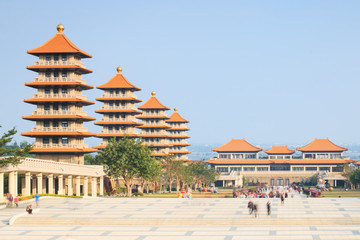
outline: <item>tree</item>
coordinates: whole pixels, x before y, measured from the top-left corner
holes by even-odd
[[[135,178],[138,178],[144,175],[144,169],[151,169],[150,165],[153,163],[154,159],[151,155],[151,150],[146,146],[142,145],[143,141],[139,139],[137,140],[126,136],[118,142],[115,138],[110,139],[108,144],[106,148],[100,151],[100,153],[96,156],[96,160],[101,164],[105,166],[105,171],[110,177],[117,178],[121,177],[124,181],[126,189],[127,196],[132,196],[131,189],[132,183]]]
[[[347,179],[345,181],[348,185],[349,183],[351,188],[351,183],[350,178],[353,172],[354,172],[354,168],[352,167],[348,164],[344,164],[344,167],[342,175],[343,176]]]
[[[23,158],[29,156],[30,151],[34,148],[31,144],[24,143],[20,144],[23,146],[19,147],[18,145],[9,147],[10,146],[8,144],[12,141],[13,137],[17,132],[18,131],[14,128],[7,132],[2,135],[0,139],[0,157],[5,157],[0,160],[0,167],[5,167],[11,164],[15,166],[19,164]]]
[[[357,169],[353,171],[350,177],[350,181],[351,183],[357,185],[355,184],[360,184],[360,169]]]
[[[197,161],[190,164],[189,166],[191,170],[191,173],[194,179],[195,187],[195,189],[197,184],[199,188],[200,186],[201,188],[202,184],[207,184],[214,183],[216,179],[216,176],[219,174],[215,168],[209,168],[207,164],[201,161]]]
[[[87,165],[100,165],[100,164],[94,156],[90,154],[85,154],[84,157],[84,164]]]
[[[152,182],[156,181],[161,173],[161,168],[160,164],[155,158],[151,158],[149,162],[148,163],[143,165],[139,175],[141,186],[139,187],[139,191],[142,192],[143,192],[143,188],[146,184],[148,182]]]
[[[177,165],[173,155],[169,155],[161,158],[161,162],[163,167],[163,171],[168,183],[169,187],[169,191],[171,194],[172,190],[172,184],[176,178]]]

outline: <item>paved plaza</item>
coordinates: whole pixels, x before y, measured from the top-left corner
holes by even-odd
[[[247,207],[248,199],[216,198],[195,199],[135,198],[88,198],[82,199],[54,198],[42,199],[40,211],[32,215],[27,215],[16,220],[14,225],[8,226],[9,217],[26,210],[21,206],[17,209],[0,209],[0,239],[98,239],[130,239],[134,240],[189,239],[223,240],[254,239],[360,239],[360,198],[305,198],[298,195],[291,199],[286,199],[282,206],[279,199],[272,199],[272,216],[266,216],[266,199],[255,199],[259,206],[260,214],[259,218],[255,218],[249,214]]]

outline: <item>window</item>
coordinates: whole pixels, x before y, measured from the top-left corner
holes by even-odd
[[[343,172],[344,170],[344,168],[340,166],[341,167],[332,167],[332,172]]]
[[[240,172],[241,171],[241,167],[230,167],[230,171],[236,171]]]
[[[59,139],[57,138],[52,138],[52,143],[54,144],[58,144],[59,143]]]
[[[59,122],[55,120],[55,121],[52,122],[52,126],[54,127],[58,127],[59,126]]]
[[[109,103],[109,106],[113,106],[114,104],[113,100],[112,102],[111,100]]]
[[[119,114],[115,114],[115,117],[118,119],[119,118]]]
[[[113,129],[113,126],[109,126],[108,129],[110,131],[114,130]]]
[[[229,168],[227,167],[219,167],[216,169],[220,172],[228,172]]]
[[[44,94],[50,94],[50,88],[45,88],[44,92],[46,93]]]
[[[57,71],[54,72],[54,77],[59,77],[59,72]]]
[[[59,89],[57,87],[53,89],[53,92],[54,94],[58,94],[59,93]]]
[[[122,118],[125,118],[127,116],[124,114],[125,113],[121,114]]]
[[[53,110],[59,110],[59,104],[58,103],[54,103],[53,106]]]
[[[47,62],[51,61],[51,55],[46,55],[46,60]]]
[[[44,123],[43,126],[46,127],[50,127],[50,122],[47,120],[42,123]]]
[[[125,94],[125,90],[121,90],[122,94]]]
[[[62,144],[68,144],[68,137],[63,137],[61,138]]]
[[[50,109],[50,104],[46,103],[45,105],[44,103],[44,109],[45,111],[49,111]]]
[[[49,144],[50,141],[49,138],[45,137],[47,138],[43,138],[43,144]]]
[[[243,171],[255,171],[255,167],[243,167]]]
[[[51,76],[51,72],[47,72],[49,71],[45,72],[45,76],[46,78],[50,78]]]
[[[109,114],[109,118],[111,119],[115,116],[113,114]]]
[[[68,126],[68,121],[62,121],[62,126],[63,128],[67,128]]]
[[[68,89],[66,88],[62,88],[62,94],[67,94],[68,93]]]
[[[257,167],[257,171],[268,171],[268,167]]]
[[[270,171],[290,171],[290,165],[271,165],[270,167]]]
[[[118,95],[120,91],[118,90],[115,91],[116,95]]]
[[[54,61],[59,61],[59,55],[54,55]]]
[[[320,159],[327,159],[328,158],[328,154],[317,154],[317,158]]]
[[[305,154],[305,158],[310,159],[315,159],[315,154]]]
[[[62,77],[65,78],[67,77],[67,72],[62,72]]]
[[[67,111],[68,109],[68,104],[67,103],[63,103],[62,105],[62,109],[63,111]]]
[[[117,106],[121,105],[119,103],[119,101],[115,101],[115,105]]]
[[[62,61],[67,61],[67,56],[68,55],[64,54],[62,56]]]
[[[304,167],[292,167],[292,171],[304,171]]]
[[[245,154],[245,159],[255,159],[256,158],[256,154]]]
[[[330,158],[333,159],[341,159],[341,154],[330,154]]]
[[[120,129],[119,126],[115,126],[115,130],[119,130]]]
[[[306,167],[306,169],[305,167],[306,171],[317,171],[317,167]]]
[[[112,90],[110,90],[110,95],[113,95],[114,93],[114,91]]]
[[[330,171],[330,167],[319,167],[319,171]]]
[[[121,129],[124,130],[126,129],[126,126],[121,126]]]

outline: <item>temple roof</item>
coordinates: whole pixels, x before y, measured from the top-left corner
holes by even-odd
[[[152,92],[152,97],[144,104],[138,107],[138,109],[157,109],[170,110],[170,108],[169,108],[164,105],[155,97],[156,93],[154,92]]]
[[[139,91],[143,89],[137,87],[129,82],[124,76],[122,73],[122,68],[120,67],[117,68],[118,73],[111,79],[106,83],[97,87],[99,89],[132,89],[135,91]]]
[[[67,38],[63,32],[63,26],[58,25],[58,33],[52,38],[44,44],[39,47],[33,49],[28,51],[28,53],[34,55],[38,56],[39,54],[54,53],[79,53],[82,58],[91,58],[92,56],[79,48]]]
[[[349,159],[324,159],[318,160],[320,159],[308,160],[301,159],[291,160],[270,160],[257,159],[253,160],[209,160],[205,162],[211,164],[217,165],[215,164],[220,164],[225,165],[223,164],[232,165],[259,165],[280,164],[297,164],[301,165],[306,164],[323,164],[330,165],[328,164],[334,165],[339,164],[352,163],[356,161]]]
[[[291,154],[295,153],[295,150],[292,150],[287,147],[287,145],[285,146],[272,146],[272,149],[266,150],[265,153],[270,154]]]
[[[307,152],[322,152],[345,151],[349,149],[342,147],[341,147],[335,144],[328,139],[317,139],[316,137],[316,139],[307,145],[303,147],[297,148],[298,151]]]
[[[177,107],[176,109],[175,107],[174,112],[166,122],[172,122],[176,123],[174,122],[183,123],[188,123],[189,121],[185,119],[177,112]]]
[[[242,139],[232,139],[231,141],[220,147],[212,149],[213,151],[220,152],[258,152],[263,150],[263,148],[257,147],[249,143],[244,138]]]

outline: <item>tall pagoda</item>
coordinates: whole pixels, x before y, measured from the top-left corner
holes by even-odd
[[[103,129],[97,136],[103,139],[101,145],[94,148],[105,148],[110,138],[120,138],[126,135],[130,137],[138,137],[139,133],[134,129],[138,126],[142,125],[135,117],[135,115],[141,114],[133,104],[141,102],[134,93],[136,91],[140,91],[141,89],[130,83],[122,73],[122,68],[118,66],[116,75],[106,83],[97,87],[97,88],[105,91],[101,97],[96,99],[96,100],[104,103],[100,110],[95,111],[96,113],[103,114],[103,118],[98,122],[94,123],[97,125],[103,126]]]
[[[36,125],[30,132],[22,133],[23,136],[34,137],[36,140],[32,153],[36,154],[37,158],[64,162],[84,164],[84,154],[97,151],[83,142],[85,137],[97,136],[96,134],[88,132],[88,129],[83,126],[83,122],[95,120],[95,118],[87,116],[87,113],[83,111],[83,106],[91,105],[95,102],[87,100],[81,91],[92,89],[93,86],[88,85],[82,77],[83,74],[93,73],[81,62],[82,58],[91,58],[92,56],[80,49],[65,36],[64,32],[64,26],[60,24],[56,27],[58,31],[56,35],[43,45],[27,52],[40,58],[33,65],[26,68],[39,74],[32,82],[24,84],[27,86],[37,89],[37,93],[31,98],[23,101],[37,106],[31,115],[24,116],[23,119],[35,121]]]
[[[161,103],[156,97],[156,94],[153,90],[152,96],[147,102],[138,108],[138,109],[142,110],[142,114],[136,118],[143,120],[142,121],[143,125],[137,128],[143,129],[140,136],[144,139],[145,145],[149,146],[153,151],[153,156],[160,157],[169,155],[169,151],[171,146],[168,140],[168,133],[167,131],[170,127],[164,122],[170,118],[164,112],[171,109]]]
[[[186,149],[186,147],[191,145],[186,141],[187,138],[191,138],[186,134],[186,131],[191,130],[184,124],[189,123],[189,121],[185,119],[178,113],[178,109],[176,108],[175,108],[173,113],[167,121],[166,119],[166,123],[172,128],[168,129],[169,137],[170,144],[172,145],[170,148],[170,154],[173,154],[177,160],[189,161],[191,159],[188,159],[187,154],[192,153]]]

